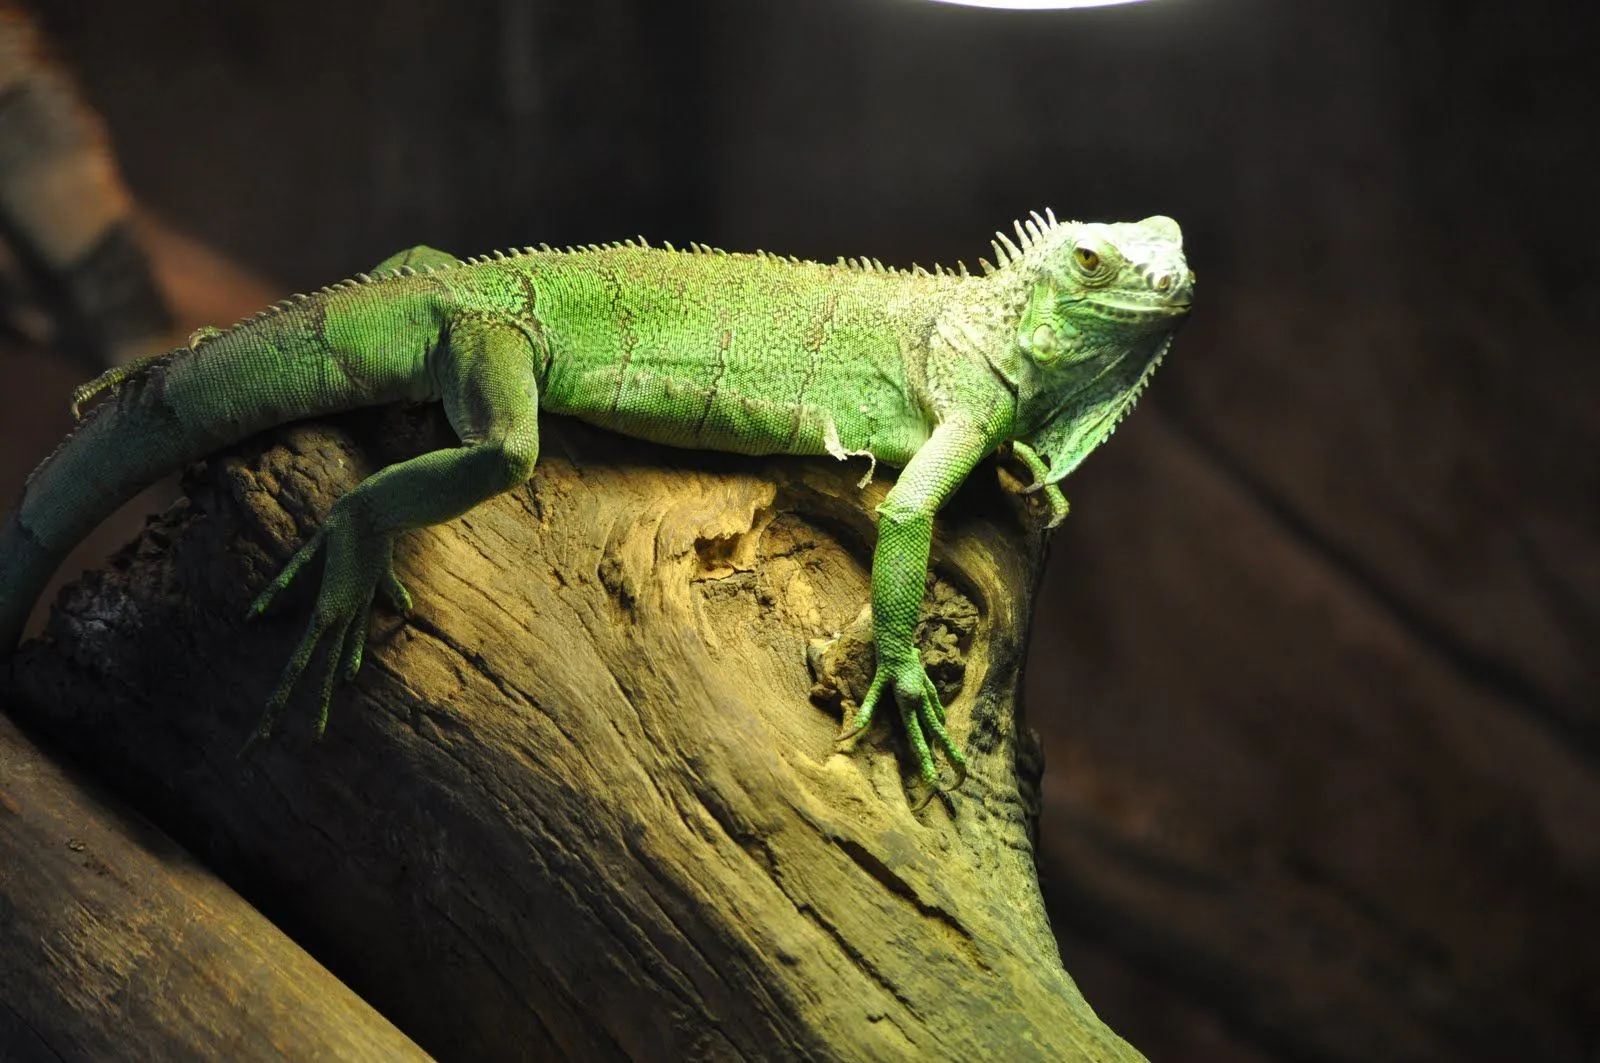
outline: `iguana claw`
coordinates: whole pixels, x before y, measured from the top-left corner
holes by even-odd
[[[914,807],[920,809],[934,793],[958,790],[967,777],[967,764],[963,754],[950,735],[945,725],[946,713],[931,679],[917,657],[893,664],[881,662],[866,695],[838,739],[840,744],[850,743],[866,730],[886,689],[890,689],[899,708],[904,728],[918,762],[920,776],[929,789],[929,795]],[[942,785],[925,731],[931,733],[938,748],[954,770],[955,779],[949,786]]]

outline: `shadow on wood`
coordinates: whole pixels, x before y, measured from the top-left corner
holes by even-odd
[[[380,612],[362,677],[337,693],[326,739],[308,740],[316,678],[305,680],[283,734],[245,760],[235,756],[307,617],[316,571],[264,621],[243,626],[245,607],[337,496],[378,466],[453,440],[432,413],[381,411],[287,430],[191,472],[187,497],[63,599],[43,639],[22,648],[11,679],[30,718],[112,779],[421,1044],[450,1058],[1141,1058],[1095,1019],[1060,963],[1039,896],[1033,859],[1039,747],[1020,723],[1015,698],[1043,542],[986,466],[941,515],[925,634],[950,699],[950,727],[972,762],[961,792],[914,811],[913,769],[897,728],[880,721],[851,756],[834,752],[840,712],[810,700],[807,643],[852,628],[867,597],[873,509],[887,485],[857,486],[862,464],[748,458],[655,449],[551,418],[535,480],[448,525],[404,536],[396,553],[418,609],[408,621]],[[819,686],[858,694],[867,668],[846,639],[811,655]]]

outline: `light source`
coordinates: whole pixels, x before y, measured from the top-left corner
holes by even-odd
[[[1094,7],[1137,2],[1137,0],[934,0],[938,2],[985,8],[1027,10],[1044,10]]]

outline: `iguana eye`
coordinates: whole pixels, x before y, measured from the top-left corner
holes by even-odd
[[[1074,256],[1079,267],[1087,273],[1092,273],[1099,269],[1101,262],[1100,256],[1093,250],[1085,246],[1079,246],[1074,249]]]

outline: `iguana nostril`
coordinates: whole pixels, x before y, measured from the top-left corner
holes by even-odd
[[[1160,292],[1166,292],[1172,287],[1173,279],[1171,273],[1164,273],[1157,278],[1154,282],[1154,288]]]

